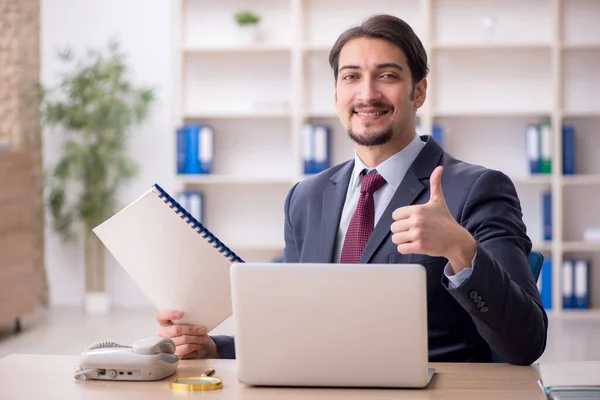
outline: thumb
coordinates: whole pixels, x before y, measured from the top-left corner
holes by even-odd
[[[445,200],[442,189],[441,180],[442,176],[443,168],[442,166],[437,166],[432,173],[430,177],[430,198],[429,203],[435,202],[445,204]]]

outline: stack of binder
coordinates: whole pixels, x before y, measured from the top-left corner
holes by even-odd
[[[317,124],[304,124],[302,131],[302,149],[304,169],[304,174],[308,175],[320,173],[330,167],[331,151],[331,130],[329,126]]]
[[[188,124],[177,129],[177,174],[210,174],[213,170],[214,136],[212,127],[208,125]]]
[[[528,124],[526,128],[526,148],[530,174],[550,174],[552,169],[552,130],[551,125],[547,123],[541,124]]]
[[[568,309],[585,309],[589,308],[590,302],[590,285],[589,281],[590,275],[590,261],[585,259],[564,259],[562,267],[562,278],[563,308]]]
[[[543,124],[528,124],[526,128],[526,149],[530,174],[550,174],[552,170],[552,158],[553,148],[552,129],[550,124],[545,123]],[[562,134],[563,152],[562,156],[563,166],[563,174],[566,175],[576,174],[575,141],[575,128],[571,125],[564,125],[562,129]]]

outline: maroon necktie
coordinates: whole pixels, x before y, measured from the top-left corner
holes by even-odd
[[[361,184],[360,195],[356,209],[351,219],[345,238],[340,259],[340,263],[354,264],[359,263],[360,258],[366,244],[374,228],[374,214],[375,208],[374,203],[373,194],[386,183],[385,179],[379,174],[375,173],[365,175],[363,170]]]

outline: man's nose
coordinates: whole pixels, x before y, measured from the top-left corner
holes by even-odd
[[[381,99],[381,94],[378,90],[375,84],[375,81],[371,79],[364,79],[360,84],[359,91],[357,96],[357,100],[367,103],[371,103],[377,101]]]

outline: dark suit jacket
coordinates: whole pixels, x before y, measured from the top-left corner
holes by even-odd
[[[374,230],[361,257],[360,263],[420,263],[427,269],[429,361],[434,362],[492,362],[491,349],[510,364],[530,365],[539,358],[545,349],[548,323],[528,261],[531,243],[527,235],[516,190],[510,179],[503,173],[459,161],[448,154],[429,136],[424,136],[425,145],[409,169]],[[426,203],[429,199],[429,177],[437,165],[443,165],[442,188],[449,209],[454,218],[474,236],[478,244],[472,276],[458,288],[452,290],[443,272],[448,259],[418,254],[408,255],[399,254],[391,238],[392,213],[397,208],[408,205]],[[333,263],[338,226],[354,162],[348,161],[296,184],[290,191],[285,202],[285,242],[284,261],[288,263],[304,262],[321,263]],[[235,358],[233,337],[215,337],[221,357]]]

